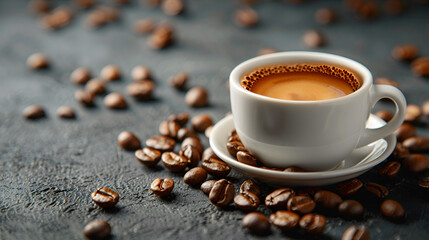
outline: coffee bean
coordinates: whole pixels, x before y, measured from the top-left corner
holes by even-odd
[[[314,200],[319,206],[319,204],[325,208],[335,208],[343,201],[341,197],[338,195],[336,193],[324,190],[320,190],[316,192],[314,196]]]
[[[386,200],[381,204],[380,209],[382,214],[387,218],[391,220],[400,220],[404,218],[405,214],[405,212],[402,206],[397,201],[391,200]]]
[[[213,125],[213,122],[209,114],[201,114],[196,116],[191,119],[191,123],[193,127],[194,130],[198,132],[204,132],[208,127]]]
[[[47,56],[41,53],[35,53],[28,57],[27,62],[28,67],[32,69],[38,69],[47,68],[49,65],[49,61]]]
[[[238,136],[236,129],[232,129],[228,134],[228,137]]]
[[[136,34],[146,34],[152,32],[155,28],[155,24],[152,19],[140,19],[136,21],[135,21],[132,27],[133,32]]]
[[[199,139],[197,138],[192,137],[188,137],[183,140],[181,147],[182,148],[187,145],[190,145],[194,147],[200,154],[201,155],[204,150],[204,148]]]
[[[269,48],[263,48],[259,50],[257,55],[259,56],[269,54],[278,52],[278,50]]]
[[[406,158],[402,161],[403,166],[412,172],[421,172],[425,171],[428,167],[429,166],[429,162],[428,158],[424,155],[420,154],[412,154]]]
[[[287,203],[291,198],[295,196],[295,192],[293,189],[289,188],[280,188],[267,195],[265,199],[265,206],[273,210],[284,209],[286,209],[287,205]]]
[[[122,131],[118,136],[118,142],[119,146],[126,150],[136,150],[140,148],[141,146],[140,140],[131,132],[127,131]]]
[[[364,188],[365,186],[365,189],[373,194],[379,198],[385,198],[388,196],[389,192],[387,188],[379,184],[371,182],[367,182],[369,183],[365,183]]]
[[[151,74],[150,69],[146,66],[142,65],[139,65],[135,67],[132,69],[131,75],[131,78],[135,81],[140,82],[138,81],[149,80],[151,76]]]
[[[98,94],[102,94],[106,92],[106,90],[104,82],[100,79],[92,79],[86,83],[85,88],[86,91],[92,93],[96,95]]]
[[[164,136],[160,135],[156,135],[146,140],[146,144],[147,146],[162,152],[169,151],[173,151],[176,141],[175,143],[174,139]]]
[[[397,81],[391,80],[393,79],[382,77],[378,77],[380,78],[376,78],[374,82],[376,84],[382,84],[392,86],[397,88],[400,86],[395,82]]]
[[[189,168],[193,168],[197,166],[200,160],[200,155],[197,149],[191,145],[186,145],[182,147],[179,154],[184,157],[185,157],[187,161],[187,165]]]
[[[363,215],[364,211],[364,206],[363,208],[362,204],[355,200],[347,199],[349,200],[344,200],[343,202],[338,205],[338,210],[341,215],[346,218],[358,218]]]
[[[164,197],[170,194],[174,187],[174,181],[170,178],[161,179],[163,178],[156,178],[151,184],[151,191],[156,195],[160,197]]]
[[[306,196],[313,197],[317,191],[318,192],[321,189],[317,187],[307,187],[305,188],[299,189],[297,193],[297,195],[304,195]]]
[[[256,26],[259,22],[259,17],[256,11],[252,9],[249,7],[244,7],[246,8],[242,8],[236,11],[235,16],[235,21],[238,26],[248,28]]]
[[[75,0],[74,2],[79,8],[86,9],[91,7],[95,5],[95,0]]]
[[[134,97],[135,99],[140,100],[148,100],[152,99],[152,94],[155,87],[154,83],[150,81],[146,80],[144,80],[128,85],[126,89],[128,94]]]
[[[99,11],[103,16],[106,22],[111,22],[116,21],[120,18],[120,14],[117,8],[112,7],[108,6],[100,6],[98,7],[97,7],[96,11]]]
[[[141,163],[146,166],[153,166],[157,164],[161,158],[161,152],[157,150],[147,147],[146,147],[141,150],[142,149],[140,149],[135,152],[135,156],[137,160]]]
[[[211,147],[209,147],[205,149],[202,155],[201,161],[202,159],[202,161],[207,160],[211,158],[217,159],[220,160],[220,159],[213,151]]]
[[[31,120],[38,119],[42,118],[46,116],[45,111],[42,106],[36,105],[32,105],[27,107],[23,110],[23,117],[27,119],[33,119]]]
[[[49,12],[50,8],[51,10],[52,5],[49,1],[45,0],[31,0],[28,7],[33,12],[39,14],[43,14]]]
[[[225,207],[229,205],[233,200],[235,193],[234,189],[234,185],[229,181],[225,179],[221,179],[221,180],[216,181],[211,190],[209,195],[209,199],[211,203],[218,207]]]
[[[416,136],[416,131],[415,127],[408,123],[404,123],[394,132],[396,136],[398,141],[401,142],[408,138]]]
[[[242,226],[252,232],[259,233],[264,233],[269,231],[270,229],[270,225],[269,221],[267,217],[261,213],[257,212],[252,212],[245,215],[242,221]]]
[[[370,233],[368,229],[364,226],[363,225],[359,226],[357,226],[353,225],[346,229],[342,236],[341,240],[370,240]]]
[[[159,128],[159,132],[163,135],[165,135],[172,138],[176,138],[177,136],[178,130],[180,129],[180,125],[173,121],[164,121],[160,124]]]
[[[173,152],[164,152],[161,157],[163,165],[170,171],[173,172],[179,172],[184,171],[187,166],[187,160],[185,157],[181,156],[180,155]]]
[[[259,197],[261,194],[261,190],[260,188],[255,181],[251,179],[247,179],[241,184],[240,189],[240,193],[245,192],[250,192],[254,194]]]
[[[172,27],[167,24],[163,23],[165,24],[158,24],[151,36],[148,39],[148,43],[151,48],[156,49],[156,50],[165,48],[173,43],[173,31]]]
[[[101,70],[100,75],[104,80],[110,81],[118,79],[121,77],[121,72],[118,66],[111,64],[106,66]]]
[[[303,169],[298,167],[292,166],[290,167],[288,167],[283,170],[283,172],[305,172],[307,171]]]
[[[409,155],[409,151],[408,148],[405,147],[401,144],[403,143],[398,142],[396,145],[394,150],[391,156],[395,159],[401,159],[407,157]]]
[[[85,20],[85,23],[88,27],[93,28],[98,28],[107,23],[108,22],[107,20],[104,12],[98,9],[91,11],[87,16]]]
[[[387,0],[384,5],[386,12],[392,15],[398,15],[404,11],[405,7],[405,6],[402,0]]]
[[[62,106],[58,108],[56,112],[58,117],[63,118],[70,119],[75,118],[75,114],[74,110],[70,107],[66,106]]]
[[[73,17],[73,13],[71,9],[69,7],[61,6],[52,11],[52,12],[43,16],[40,23],[43,28],[47,30],[56,30],[63,27],[68,26],[71,21]]]
[[[287,208],[289,211],[293,211],[301,215],[303,215],[312,212],[315,208],[316,204],[314,201],[314,200],[307,196],[294,196],[290,198],[287,203]]]
[[[363,20],[371,20],[375,18],[379,15],[379,11],[378,6],[373,2],[370,1],[366,2],[362,2],[361,6],[360,6],[356,9],[356,13],[359,18]]]
[[[244,211],[253,211],[257,209],[260,204],[260,200],[259,200],[258,196],[250,192],[245,191],[235,196],[234,201],[235,205],[240,209]]]
[[[320,47],[324,46],[326,41],[325,38],[321,32],[314,30],[310,30],[306,32],[303,37],[303,41],[306,46],[313,48]]]
[[[322,24],[324,25],[333,23],[337,20],[337,16],[336,12],[332,9],[328,8],[322,8],[318,10],[317,10],[315,14],[315,19],[317,23]]]
[[[110,236],[111,232],[111,228],[110,224],[106,221],[97,219],[89,223],[84,227],[83,234],[86,239],[93,240],[106,239]]]
[[[250,153],[246,151],[238,151],[236,155],[238,161],[245,164],[252,166],[257,166],[257,161],[255,157]]]
[[[164,0],[162,3],[161,7],[164,13],[164,14],[172,16],[178,15],[183,12],[184,8],[184,4],[183,0]]]
[[[183,179],[186,184],[191,185],[197,185],[202,183],[207,177],[207,171],[200,167],[195,167],[191,169],[185,174]]]
[[[211,158],[202,162],[202,167],[211,175],[217,178],[221,178],[226,177],[229,173],[231,169],[226,163],[218,159]]]
[[[424,177],[426,178],[421,179],[418,184],[421,188],[428,190],[429,190],[429,177]]]
[[[425,101],[422,105],[421,110],[422,108],[422,115],[427,116],[425,117],[429,116],[429,100]]]
[[[209,127],[205,129],[204,134],[207,138],[210,138],[211,133],[213,129],[213,125],[211,126],[209,126]]]
[[[393,48],[392,53],[392,55],[395,59],[403,61],[410,61],[417,57],[418,55],[418,48],[413,44],[406,44],[402,45],[399,45]]]
[[[217,180],[208,180],[201,184],[201,185],[200,189],[207,195],[209,195],[212,188],[216,181]]]
[[[419,122],[422,114],[420,107],[418,105],[410,104],[408,105],[407,105],[405,118],[404,121],[407,122],[411,123],[415,123]]]
[[[118,202],[119,200],[119,196],[117,193],[110,189],[106,187],[101,187],[91,194],[92,201],[98,206],[103,208],[107,208],[115,206]]]
[[[76,101],[80,102],[83,105],[87,107],[93,106],[94,102],[94,98],[95,96],[93,93],[81,90],[77,90],[75,93],[75,97]]]
[[[300,219],[299,215],[291,211],[280,210],[270,215],[270,221],[272,225],[283,231],[289,231],[294,229],[298,224]]]
[[[322,215],[309,213],[309,214],[304,215],[299,221],[299,226],[306,232],[313,235],[319,235],[323,233],[325,229],[326,223],[326,217]]]
[[[168,117],[168,118],[169,121],[173,121],[180,125],[181,127],[185,126],[188,121],[189,117],[189,114],[187,113],[180,113],[178,114],[173,114]]]
[[[80,67],[73,71],[70,77],[70,81],[73,83],[78,84],[84,84],[88,82],[91,78],[91,74],[89,69],[84,67]]]
[[[375,115],[379,117],[385,121],[388,122],[393,118],[393,114],[390,111],[386,110],[381,110],[375,113]]]
[[[186,85],[188,80],[188,74],[184,72],[181,72],[169,78],[169,81],[170,85],[174,87],[179,90],[183,90],[186,89]]]
[[[429,75],[429,58],[427,57],[416,58],[411,64],[411,67],[414,74],[418,76],[424,77],[428,77]]]
[[[342,196],[351,196],[357,193],[363,185],[363,184],[359,179],[355,178],[339,184],[338,184],[336,189],[338,194]]]
[[[402,145],[410,150],[410,151],[415,152],[425,152],[429,151],[429,140],[428,138],[420,137],[410,137],[403,141]]]
[[[104,105],[109,108],[114,109],[123,109],[127,108],[127,103],[124,97],[119,93],[114,92],[105,96],[104,101]]]
[[[383,176],[390,177],[388,178],[393,178],[396,176],[400,169],[401,164],[399,162],[395,161],[391,161],[386,164],[379,170],[379,174]]]
[[[241,142],[235,141],[231,141],[233,142],[228,142],[226,146],[228,151],[232,156],[236,157],[237,153],[240,151],[246,151],[245,147],[244,146]]]
[[[194,131],[187,128],[182,128],[178,130],[177,135],[177,140],[182,141],[187,138],[197,138],[198,140],[198,134],[194,132]]]
[[[208,105],[208,94],[205,88],[201,87],[193,87],[195,88],[191,88],[186,94],[185,99],[186,104],[191,107],[203,107]]]

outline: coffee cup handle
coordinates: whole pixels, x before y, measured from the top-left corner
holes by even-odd
[[[370,129],[366,128],[361,136],[357,146],[357,148],[362,147],[377,140],[385,137],[393,133],[396,129],[400,127],[404,120],[406,112],[406,100],[404,96],[400,90],[392,86],[379,84],[373,86],[370,94],[371,104],[371,110],[379,100],[385,98],[389,98],[395,103],[396,111],[392,119],[383,126],[379,128],[375,129]]]

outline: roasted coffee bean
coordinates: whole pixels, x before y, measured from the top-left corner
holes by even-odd
[[[254,166],[256,167],[257,165],[257,161],[255,157],[250,153],[246,151],[238,151],[236,155],[236,157],[238,161],[247,165]]]
[[[106,23],[116,21],[120,18],[120,14],[117,8],[112,7],[108,6],[99,6],[98,8],[93,11],[97,11],[103,16],[104,20]]]
[[[232,156],[236,157],[238,152],[241,151],[246,151],[246,149],[242,143],[237,141],[231,141],[233,142],[228,142],[226,146],[228,151]]]
[[[157,150],[147,147],[145,147],[145,148],[137,150],[135,153],[135,156],[137,160],[141,163],[146,166],[153,166],[157,164],[161,158],[161,152]]]
[[[35,53],[28,57],[27,62],[28,67],[32,69],[38,69],[47,68],[49,65],[49,61],[47,56],[41,53]]]
[[[429,75],[429,58],[427,57],[416,58],[411,64],[411,67],[414,74],[418,76],[424,77],[428,77]]]
[[[391,220],[400,220],[404,218],[405,214],[405,212],[402,206],[397,201],[391,200],[386,200],[381,204],[380,209],[382,214],[387,218]]]
[[[314,200],[307,196],[294,196],[289,199],[287,203],[287,209],[291,211],[293,211],[301,215],[303,215],[312,212],[315,208],[316,204],[314,201]]]
[[[150,69],[146,66],[142,65],[139,65],[135,67],[132,69],[131,75],[131,78],[135,81],[140,82],[138,81],[149,80],[151,76],[151,74]]]
[[[375,2],[368,1],[366,2],[362,2],[362,4],[356,9],[356,13],[359,18],[363,20],[371,20],[375,18],[379,15],[379,11],[378,7]]]
[[[58,117],[63,118],[70,119],[75,118],[75,114],[74,110],[70,107],[66,106],[62,106],[58,108],[56,112]]]
[[[187,138],[197,138],[198,140],[198,134],[193,131],[193,130],[186,128],[182,128],[178,130],[177,135],[177,140],[182,141]]]
[[[261,194],[261,190],[260,188],[255,181],[251,179],[247,179],[241,184],[240,189],[240,193],[245,192],[250,192],[254,194],[259,197]]]
[[[52,11],[51,13],[46,14],[42,17],[40,22],[42,27],[47,30],[54,30],[67,26],[71,21],[73,17],[73,13],[71,9],[69,7],[61,6]]]
[[[126,89],[128,94],[134,97],[135,99],[140,100],[148,100],[152,99],[152,93],[155,86],[153,82],[147,80],[144,80],[128,85]]]
[[[422,188],[428,190],[429,190],[429,177],[427,177],[423,178],[423,179],[419,181],[418,185]]]
[[[126,150],[136,150],[140,148],[141,146],[140,140],[131,132],[127,131],[122,131],[118,136],[118,142],[119,146]]]
[[[78,84],[84,84],[88,82],[91,78],[91,74],[89,69],[84,67],[80,67],[73,71],[70,77],[70,81],[73,83]]]
[[[155,28],[155,24],[152,19],[140,19],[136,21],[135,21],[132,27],[133,32],[136,34],[146,34],[152,32]]]
[[[236,129],[232,129],[228,134],[228,137],[237,136],[238,135]]]
[[[298,225],[300,219],[299,215],[291,211],[281,210],[278,211],[270,215],[270,221],[272,225],[283,231],[287,231],[292,230]]]
[[[208,94],[206,89],[202,87],[195,87],[191,89],[186,93],[185,100],[186,104],[191,107],[203,107],[207,105],[208,105]]]
[[[425,152],[429,151],[429,140],[428,138],[420,137],[410,137],[403,141],[402,145],[410,150],[410,151],[415,152]]]
[[[422,108],[422,115],[427,116],[429,116],[429,100],[425,101],[422,105],[421,110]]]
[[[263,48],[259,50],[257,55],[259,56],[269,54],[278,52],[278,50],[269,48]]]
[[[336,12],[332,9],[328,8],[322,8],[318,10],[317,10],[315,14],[315,18],[316,22],[320,24],[324,24],[324,25],[333,23],[337,20],[337,16]]]
[[[151,191],[156,195],[160,197],[164,197],[170,194],[172,191],[174,187],[174,181],[170,178],[161,179],[163,178],[156,178],[151,184]]]
[[[168,15],[173,16],[177,15],[183,12],[184,8],[184,4],[183,0],[164,0],[162,3],[161,7],[164,13],[164,14]]]
[[[419,122],[422,114],[421,110],[419,106],[412,104],[408,104],[410,105],[407,105],[405,118],[404,121],[407,122],[411,123],[415,123]]]
[[[380,175],[385,176],[390,178],[394,178],[396,176],[400,169],[401,164],[399,162],[395,161],[393,161],[386,163],[379,171],[379,173]]]
[[[200,154],[201,155],[204,150],[204,148],[199,139],[197,138],[192,137],[188,137],[183,140],[181,147],[182,148],[187,145],[190,145],[194,147]]]
[[[165,48],[173,43],[173,31],[172,27],[167,24],[162,24],[162,23],[157,26],[152,34],[148,39],[148,43],[151,48],[156,49],[156,50]]]
[[[93,106],[94,102],[94,97],[96,96],[92,93],[85,91],[81,90],[77,90],[75,93],[75,97],[76,101],[80,102],[83,105],[87,107]]]
[[[326,217],[322,215],[309,213],[309,214],[304,215],[299,221],[299,226],[306,232],[313,235],[319,235],[323,233],[325,229],[326,223]]]
[[[377,112],[376,113],[375,115],[379,117],[385,121],[388,122],[392,119],[394,115],[389,111],[387,110],[381,110]]]
[[[245,7],[236,11],[235,16],[235,21],[238,26],[243,27],[252,27],[256,26],[259,22],[259,17],[256,11],[254,10],[249,7]]]
[[[384,186],[376,183],[370,182],[366,183],[364,184],[365,189],[373,194],[379,198],[385,198],[387,197],[389,193],[388,189]]]
[[[407,157],[409,155],[409,151],[408,148],[407,148],[402,145],[403,144],[398,142],[396,145],[394,150],[391,156],[395,159],[401,159]]]
[[[236,135],[230,136],[228,137],[227,142],[238,142],[242,144],[241,140],[238,135],[239,134],[234,134]]]
[[[201,159],[202,161],[207,160],[211,158],[214,158],[220,160],[220,159],[213,151],[211,147],[209,147],[205,149],[202,155]]]
[[[364,208],[362,205],[362,204],[355,200],[347,199],[349,200],[344,200],[343,202],[338,205],[338,210],[340,214],[344,217],[349,218],[357,218],[363,215],[364,209]]]
[[[285,172],[307,172],[303,169],[298,167],[292,166],[286,168],[282,171]]]
[[[23,110],[23,117],[27,119],[38,119],[42,118],[46,116],[45,111],[42,106],[36,105],[32,105],[27,107]]]
[[[98,206],[103,208],[107,208],[115,206],[118,202],[119,200],[119,196],[117,193],[110,189],[106,187],[101,187],[91,194],[92,201]]]
[[[160,135],[156,135],[146,140],[146,144],[147,146],[162,152],[169,151],[173,151],[176,141],[175,143],[174,139],[164,136]]]
[[[121,77],[121,72],[118,66],[111,64],[106,66],[101,70],[100,75],[104,80],[110,81],[118,79]]]
[[[325,37],[324,36],[321,32],[314,30],[310,30],[306,32],[303,37],[303,41],[305,45],[312,48],[321,47],[325,45],[326,43]]]
[[[218,159],[211,158],[202,162],[202,167],[211,175],[217,178],[221,178],[226,177],[229,173],[231,169],[226,163]]]
[[[397,15],[403,12],[405,7],[405,6],[402,0],[387,0],[384,5],[386,12],[392,15]]]
[[[211,190],[213,186],[216,182],[216,180],[210,180],[203,182],[201,185],[200,189],[207,195],[209,195]]]
[[[273,210],[285,209],[287,208],[287,204],[290,199],[295,196],[295,192],[293,189],[289,188],[280,188],[267,195],[265,199],[265,206]]]
[[[114,92],[105,96],[104,101],[104,105],[109,108],[114,109],[123,109],[127,108],[127,103],[124,97],[119,93]]]
[[[174,87],[179,90],[183,90],[186,89],[186,85],[188,80],[188,74],[184,72],[181,72],[169,78],[169,81],[170,85]]]
[[[428,167],[429,166],[429,162],[428,158],[424,155],[420,154],[411,154],[402,161],[403,166],[407,169],[412,172],[421,172],[425,171]]]
[[[160,124],[159,128],[159,132],[163,135],[165,135],[172,138],[176,138],[177,137],[177,133],[180,128],[179,124],[173,121],[164,121]]]
[[[107,23],[108,22],[104,12],[98,9],[91,11],[87,16],[85,20],[86,25],[91,28],[98,28]]]
[[[213,126],[210,126],[206,128],[204,132],[204,134],[209,140],[212,130],[213,130]]]
[[[28,7],[29,7],[29,9],[35,13],[39,14],[43,14],[49,12],[50,8],[51,10],[52,5],[49,1],[45,0],[31,0]]]
[[[204,132],[206,128],[213,125],[213,122],[209,114],[201,114],[196,116],[191,119],[191,123],[194,130],[198,132]]]
[[[396,136],[398,141],[401,142],[411,137],[417,136],[416,135],[416,131],[415,127],[408,123],[404,123],[394,132]]]
[[[189,117],[189,114],[187,113],[180,113],[178,114],[173,114],[168,117],[168,118],[169,121],[173,121],[180,125],[181,127],[185,126],[188,121]]]
[[[338,183],[336,190],[339,195],[344,196],[351,196],[357,193],[363,185],[363,184],[359,179],[355,178],[339,184]]]
[[[200,160],[200,155],[197,149],[191,145],[185,145],[180,151],[180,155],[186,158],[187,162],[187,166],[190,168],[193,168],[197,166]]]
[[[98,94],[102,94],[106,92],[105,83],[100,79],[92,79],[86,83],[85,88],[86,91],[92,93],[96,95]]]
[[[110,236],[111,232],[111,228],[110,224],[106,221],[97,219],[89,223],[84,227],[83,234],[86,239],[93,240],[106,239]]]
[[[343,201],[341,197],[338,195],[336,193],[324,190],[320,190],[316,192],[314,196],[314,200],[319,206],[319,204],[325,208],[335,208]]]
[[[185,157],[181,156],[180,155],[173,152],[164,152],[161,157],[163,165],[170,171],[173,172],[180,172],[184,170],[187,166],[187,160]]]
[[[393,79],[382,77],[378,77],[380,78],[376,78],[374,82],[376,83],[374,84],[381,84],[388,85],[398,88],[399,86],[396,81],[392,80]]]
[[[234,185],[229,181],[225,179],[221,179],[221,180],[216,181],[211,190],[209,195],[209,199],[211,203],[218,207],[224,207],[228,205],[233,201],[235,193],[234,189]]]
[[[250,192],[245,191],[235,196],[234,201],[235,205],[240,209],[244,211],[253,211],[257,209],[260,204],[260,201],[258,196]]]
[[[405,61],[410,61],[417,57],[418,55],[418,51],[417,47],[413,44],[405,44],[403,45],[399,45],[393,48],[392,53],[392,55],[395,59]]]
[[[270,227],[270,225],[269,221],[267,217],[261,213],[257,212],[252,212],[245,215],[242,221],[242,226],[247,229],[253,232],[263,233],[269,231]]]
[[[316,192],[320,190],[318,187],[307,187],[305,188],[299,189],[297,193],[297,195],[303,195],[307,196],[312,197],[314,196]]]
[[[370,240],[370,233],[368,229],[364,226],[363,225],[359,226],[355,226],[353,225],[346,229],[342,236],[341,240]]]
[[[191,169],[185,174],[183,179],[186,184],[191,185],[197,185],[202,183],[207,177],[207,171],[200,167],[195,167]]]
[[[96,1],[94,0],[75,0],[74,2],[79,8],[86,9],[91,7],[95,5],[96,3]]]

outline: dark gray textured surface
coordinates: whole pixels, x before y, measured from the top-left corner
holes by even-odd
[[[133,131],[143,140],[157,133],[159,123],[173,113],[188,111],[193,115],[208,111],[215,120],[220,120],[230,109],[226,81],[232,68],[242,61],[254,56],[261,47],[269,47],[285,50],[307,50],[299,40],[308,28],[318,28],[327,34],[329,45],[317,50],[339,54],[360,61],[370,69],[375,77],[385,76],[397,80],[409,103],[420,104],[429,98],[429,80],[413,76],[408,66],[391,59],[390,51],[396,44],[410,42],[418,45],[423,56],[429,56],[429,6],[413,3],[403,15],[394,17],[384,14],[378,20],[371,22],[357,21],[350,13],[342,12],[340,23],[330,26],[318,26],[313,19],[313,13],[321,6],[333,6],[338,10],[343,8],[335,1],[314,1],[300,5],[296,5],[270,1],[255,5],[262,23],[254,29],[240,29],[233,24],[231,15],[239,5],[237,1],[188,1],[186,14],[178,17],[165,17],[159,9],[151,10],[138,4],[122,7],[122,21],[93,31],[83,27],[85,13],[79,13],[70,26],[56,32],[45,32],[38,26],[37,17],[28,13],[25,1],[2,1],[0,6],[0,239],[81,239],[84,225],[95,218],[107,219],[112,226],[114,239],[266,239],[291,238],[304,239],[310,236],[295,234],[283,234],[273,228],[271,234],[263,237],[251,235],[240,226],[243,213],[233,207],[218,211],[200,190],[191,188],[183,183],[181,174],[172,174],[163,168],[149,169],[141,166],[133,157],[133,153],[124,151],[117,146],[116,137],[121,130]],[[429,239],[429,195],[416,186],[418,179],[429,174],[428,170],[421,174],[409,174],[404,169],[394,181],[386,181],[377,177],[377,168],[360,177],[364,181],[375,181],[385,184],[391,191],[390,198],[402,203],[407,213],[406,222],[399,224],[386,221],[378,211],[379,202],[366,193],[357,198],[367,209],[363,220],[344,220],[335,216],[329,217],[326,232],[320,239],[339,239],[343,231],[351,224],[365,224],[371,231],[372,239]],[[102,98],[97,98],[97,107],[90,109],[83,108],[73,100],[73,94],[78,87],[69,83],[69,74],[78,66],[88,66],[96,75],[105,64],[118,64],[125,74],[122,80],[108,85],[109,91],[125,92],[125,86],[130,83],[129,72],[135,65],[144,64],[152,68],[157,86],[154,101],[139,103],[128,97],[129,109],[122,111],[107,110],[102,104]],[[175,27],[177,40],[174,46],[162,51],[153,51],[147,46],[145,37],[134,36],[129,29],[135,19],[147,17],[160,20],[169,18]],[[210,107],[190,110],[183,101],[184,93],[176,91],[167,85],[168,77],[182,70],[190,72],[190,86],[202,85],[210,88]],[[117,209],[106,211],[93,206],[89,194],[100,186],[107,186],[119,193],[120,199]],[[150,193],[149,185],[156,177],[172,177],[176,183],[173,196],[163,200]],[[25,63],[27,57],[34,52],[44,52],[52,59],[53,65],[50,70],[33,72],[27,69]],[[42,104],[48,112],[48,118],[38,121],[26,121],[21,118],[22,109],[31,104]],[[60,105],[71,105],[77,110],[78,120],[59,120],[54,113]],[[245,177],[234,170],[230,175],[237,188]],[[426,118],[424,124],[418,127],[419,135],[429,137]],[[377,105],[377,109],[392,107],[383,103]],[[266,194],[274,188],[264,184]],[[269,211],[260,206],[261,211],[268,215]]]

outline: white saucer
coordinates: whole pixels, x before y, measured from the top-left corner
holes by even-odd
[[[384,138],[363,147],[355,149],[352,153],[335,168],[327,171],[313,172],[284,172],[259,168],[244,164],[239,162],[229,154],[226,148],[227,140],[229,132],[234,129],[233,116],[227,116],[216,124],[213,129],[210,136],[210,146],[216,154],[219,157],[232,167],[238,169],[246,175],[260,180],[266,182],[284,186],[316,186],[327,185],[347,180],[358,176],[364,173],[383,161],[392,153],[396,145],[396,136],[392,134]],[[367,122],[367,128],[377,128],[382,126],[386,123],[376,115],[371,115]]]

